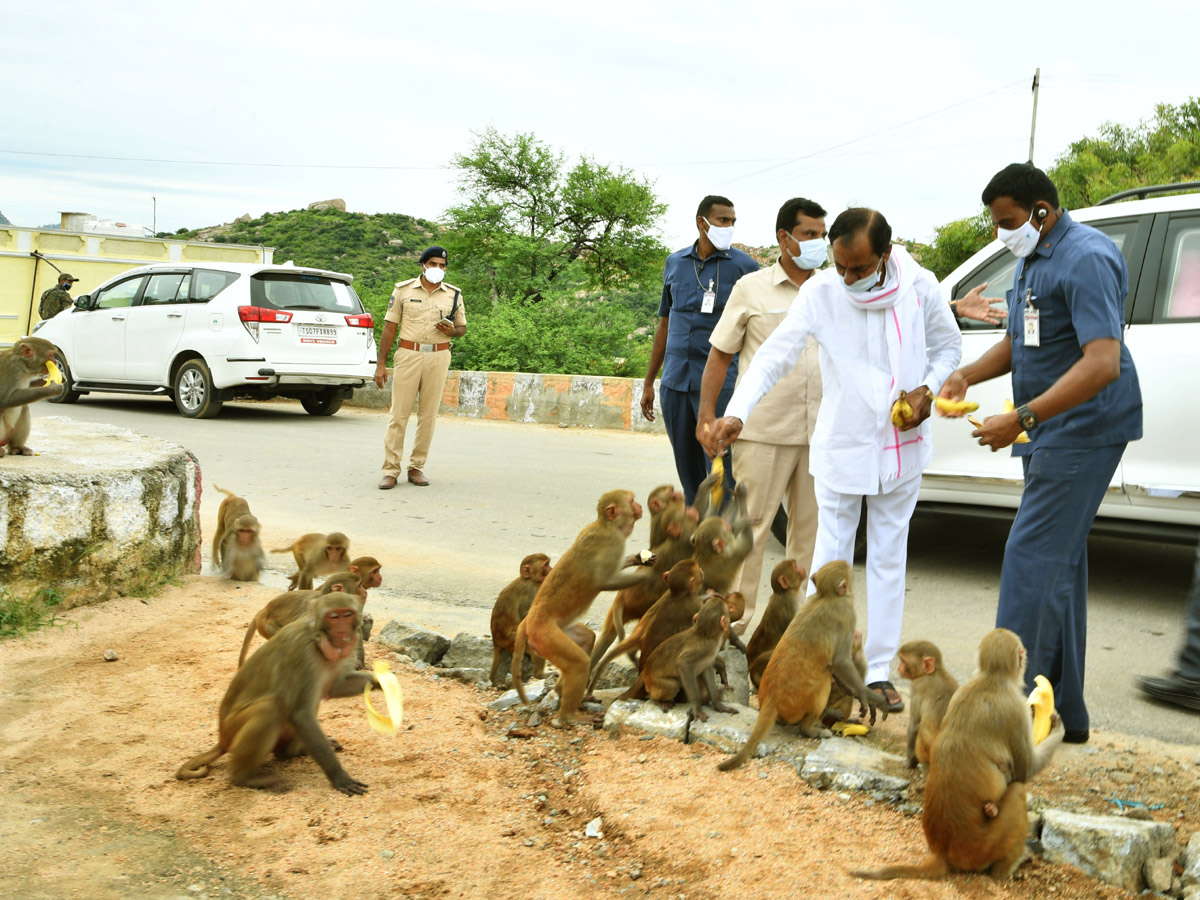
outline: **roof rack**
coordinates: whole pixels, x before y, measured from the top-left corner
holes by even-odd
[[[1130,189],[1113,194],[1099,201],[1095,206],[1102,206],[1132,198],[1143,199],[1152,194],[1181,193],[1200,190],[1200,182],[1183,182],[1139,187]]]

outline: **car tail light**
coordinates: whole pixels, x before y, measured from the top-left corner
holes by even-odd
[[[256,343],[259,341],[259,324],[263,322],[272,323],[287,323],[291,321],[293,313],[274,309],[255,306],[238,306],[239,318],[249,334]]]
[[[373,328],[373,316],[369,313],[362,313],[364,314],[344,316],[348,326],[354,327]]]

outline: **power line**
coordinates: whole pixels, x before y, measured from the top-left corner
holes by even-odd
[[[433,171],[445,169],[445,166],[355,165],[339,164],[311,164],[199,160],[189,160],[158,158],[148,158],[26,151],[0,148],[0,153],[28,156],[110,161],[125,161],[187,165],[312,169]]]

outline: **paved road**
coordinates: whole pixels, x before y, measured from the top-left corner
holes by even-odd
[[[283,546],[305,532],[343,530],[351,536],[355,553],[376,555],[384,565],[385,589],[371,596],[377,621],[399,615],[454,633],[463,630],[486,635],[488,613],[498,590],[514,575],[521,556],[541,549],[556,560],[591,517],[599,494],[613,487],[629,487],[642,500],[654,485],[675,480],[665,437],[610,431],[499,423],[442,417],[427,472],[433,484],[425,489],[403,484],[391,492],[377,491],[384,413],[346,409],[332,418],[311,418],[292,402],[227,404],[218,419],[202,421],[183,420],[165,398],[106,399],[92,396],[73,406],[37,405],[37,416],[63,415],[85,421],[103,421],[187,446],[200,460],[206,488],[201,507],[206,535],[211,533],[221,495],[208,489],[214,482],[245,496],[264,524],[267,547]],[[1182,637],[1183,601],[1195,553],[1191,548],[1112,538],[1093,538],[1089,545],[1091,573],[1088,697],[1094,728],[1146,735],[1172,742],[1200,744],[1200,716],[1142,701],[1132,686],[1132,675],[1169,670]],[[918,513],[912,527],[904,639],[926,637],[938,643],[959,680],[972,673],[977,642],[993,623],[1006,525]],[[280,554],[268,579],[282,585],[291,560]],[[633,531],[631,550],[648,542],[644,521]],[[767,551],[766,571],[782,557],[775,542]],[[603,597],[588,617],[595,624],[607,609]],[[865,606],[859,598],[859,620],[865,620]]]

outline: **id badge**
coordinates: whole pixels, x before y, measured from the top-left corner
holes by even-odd
[[[1027,347],[1040,347],[1040,335],[1039,312],[1036,308],[1027,305],[1024,314],[1024,345]]]
[[[702,296],[702,300],[701,313],[710,314],[714,312],[716,295],[714,291],[710,290],[706,290]]]

